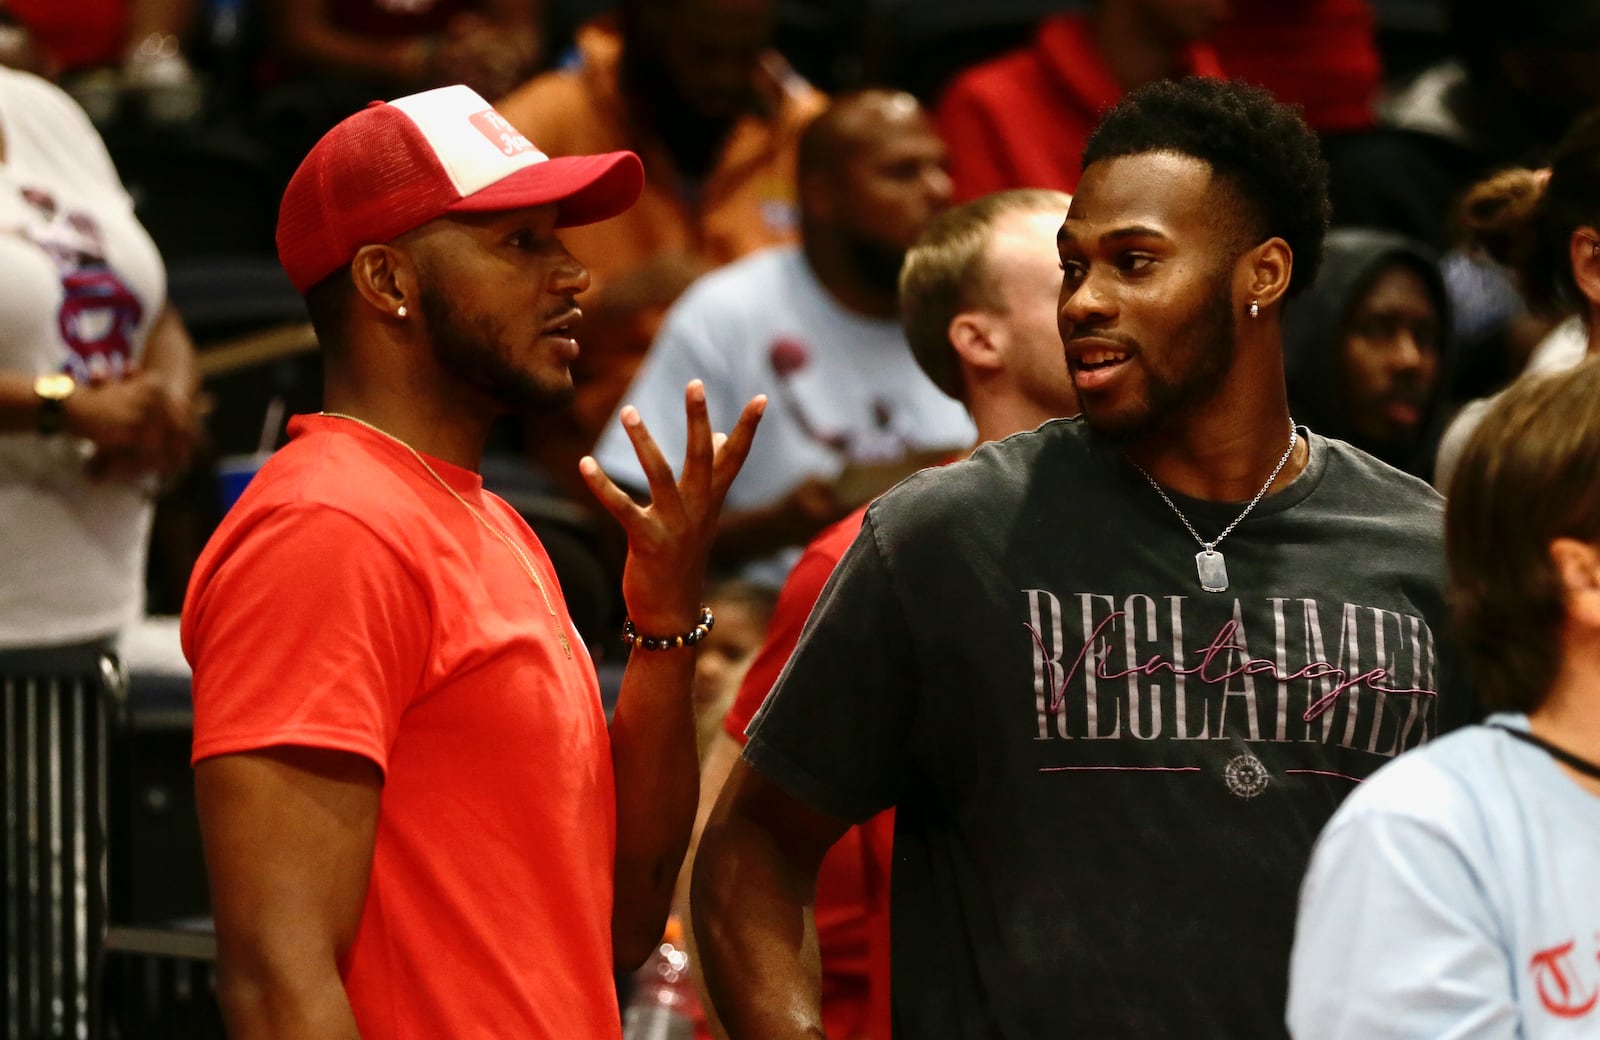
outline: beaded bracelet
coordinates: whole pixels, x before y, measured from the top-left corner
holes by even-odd
[[[675,649],[698,644],[708,636],[714,624],[714,614],[710,606],[703,606],[699,623],[687,633],[675,636],[657,637],[641,635],[635,627],[631,619],[626,619],[623,626],[622,641],[631,648],[638,647],[651,651]]]

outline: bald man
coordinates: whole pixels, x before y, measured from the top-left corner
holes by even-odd
[[[906,94],[873,90],[839,98],[805,130],[797,154],[802,244],[756,254],[699,280],[676,304],[623,402],[637,407],[672,458],[682,434],[680,393],[686,373],[704,380],[713,423],[757,389],[773,399],[748,465],[730,490],[714,550],[717,563],[742,566],[745,576],[778,583],[802,544],[910,471],[971,444],[975,433],[966,413],[919,369],[897,320],[897,278],[904,255],[928,221],[946,208],[951,192],[945,150],[916,101]],[[619,482],[641,490],[644,476],[625,440],[607,426],[594,454]]]

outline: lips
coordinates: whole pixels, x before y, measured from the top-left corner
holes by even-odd
[[[1109,341],[1070,341],[1067,345],[1067,362],[1074,386],[1079,392],[1100,390],[1113,382],[1131,358],[1132,354]]]
[[[558,315],[545,324],[540,335],[566,339],[574,339],[577,326],[581,323],[583,316],[581,309],[574,307]]]

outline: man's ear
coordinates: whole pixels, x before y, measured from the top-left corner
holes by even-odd
[[[1548,552],[1563,588],[1565,611],[1569,622],[1600,634],[1600,547],[1571,537],[1559,537],[1550,542]]]
[[[1591,309],[1600,307],[1600,234],[1594,227],[1584,226],[1574,230],[1569,241],[1569,259],[1576,285],[1590,305]]]
[[[1002,343],[998,342],[1000,331],[989,315],[980,311],[968,311],[957,314],[951,321],[947,330],[948,339],[958,357],[964,365],[982,371],[994,371],[1003,367],[1004,361],[1001,353]]]
[[[1235,270],[1235,300],[1239,311],[1248,313],[1250,304],[1255,303],[1262,312],[1282,300],[1287,293],[1292,275],[1293,255],[1288,245],[1282,238],[1272,237],[1249,250],[1240,258]]]
[[[419,285],[413,259],[403,250],[391,244],[370,244],[360,248],[351,262],[351,279],[360,304],[373,308],[387,318],[396,318],[403,307],[414,313],[418,307]]]

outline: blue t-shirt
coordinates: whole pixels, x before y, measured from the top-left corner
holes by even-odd
[[[1304,884],[1291,967],[1289,1027],[1296,1040],[1465,1040],[1600,1037],[1600,799],[1576,784],[1547,753],[1492,727],[1473,727],[1402,756],[1372,777],[1343,804],[1320,837]],[[1522,715],[1499,715],[1489,720],[1526,731]]]

